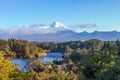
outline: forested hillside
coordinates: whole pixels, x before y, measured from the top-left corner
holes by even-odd
[[[120,78],[120,42],[119,40],[113,41],[103,41],[95,39],[84,41],[75,41],[58,43],[56,42],[52,42],[48,43],[44,42],[41,43],[37,42],[31,42],[19,40],[11,39],[7,41],[1,40],[0,50],[1,48],[0,57],[0,80],[119,80]],[[39,61],[34,59],[34,60],[27,63],[25,67],[25,71],[20,71],[14,64],[13,66],[9,60],[10,59],[4,59],[4,56],[10,54],[8,55],[13,55],[13,54],[19,58],[21,57],[26,58],[26,56],[21,56],[22,52],[21,51],[25,52],[24,53],[24,55],[31,56],[31,55],[36,57],[36,55],[30,54],[30,52],[30,51],[35,50],[36,52],[40,52],[42,50],[41,48],[45,49],[47,51],[56,51],[63,52],[64,56],[64,60],[60,61],[55,61],[48,63],[43,63]],[[26,48],[27,44],[29,47]],[[38,50],[41,49],[40,51]],[[25,54],[28,53],[29,53],[29,54]]]
[[[120,52],[120,42],[119,40],[113,41],[103,41],[95,39],[90,39],[92,40],[82,41],[75,41],[59,43],[54,42],[48,43],[37,43],[38,46],[48,50],[49,51],[59,51],[64,53],[64,57],[69,61],[67,63],[66,60],[62,61],[53,61],[57,64],[61,64],[65,63],[68,64],[70,60],[75,66],[72,65],[72,68],[66,68],[76,74],[79,80],[119,80],[120,78],[120,56],[119,58]]]
[[[4,56],[10,56],[8,57],[12,56],[10,57],[23,58],[31,58],[44,57],[46,55],[45,51],[41,48],[37,47],[34,43],[28,41],[20,40],[12,39],[10,39],[6,41],[4,40],[0,40],[0,50],[3,55],[4,53]]]

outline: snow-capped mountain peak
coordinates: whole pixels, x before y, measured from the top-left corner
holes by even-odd
[[[9,33],[7,34],[12,36],[15,35],[19,35],[20,37],[20,35],[24,36],[29,35],[34,35],[38,34],[36,35],[41,34],[39,35],[43,34],[46,35],[44,34],[55,33],[59,33],[65,31],[63,32],[70,31],[71,31],[68,27],[61,23],[57,21],[56,21],[50,25],[39,24],[27,25],[26,25],[22,27],[17,28],[19,27],[13,27],[4,29],[0,29],[0,34],[7,33]]]
[[[65,25],[57,21],[53,22],[50,26],[50,27],[57,28],[67,28]]]

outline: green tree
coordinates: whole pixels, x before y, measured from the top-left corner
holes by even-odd
[[[92,52],[90,53],[84,57],[78,65],[78,73],[82,73],[83,76],[85,80],[119,80],[120,78],[120,66],[119,68],[120,64],[120,58],[116,55],[113,54],[115,53],[103,52]]]

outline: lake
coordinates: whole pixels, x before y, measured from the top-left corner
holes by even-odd
[[[62,55],[63,57],[63,54],[59,52],[49,52],[51,53],[47,53],[46,57],[41,58],[37,58],[38,60],[44,63],[51,62],[54,60],[63,60]],[[24,66],[30,61],[33,59],[13,59],[11,60],[12,64],[14,64],[19,65],[19,69],[22,70],[24,70]]]

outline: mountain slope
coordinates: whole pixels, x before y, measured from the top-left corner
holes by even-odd
[[[64,41],[79,40],[97,39],[104,40],[113,40],[120,39],[120,32],[114,31],[104,32],[100,32],[96,31],[92,33],[84,32],[78,33],[70,29],[68,28],[70,27],[68,27],[63,24],[59,22],[55,22],[50,25],[39,24],[31,25],[27,25],[21,28],[15,27],[13,27],[5,29],[0,29],[0,38],[5,39],[12,38],[21,39],[33,41]]]

